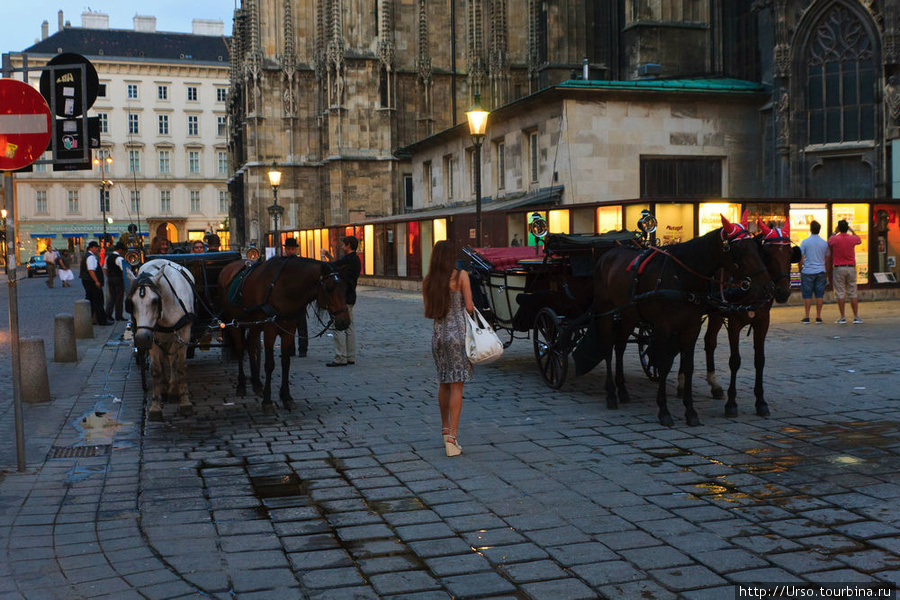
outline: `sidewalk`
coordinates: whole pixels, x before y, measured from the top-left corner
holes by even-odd
[[[861,304],[865,325],[834,325],[834,307],[826,307],[826,325],[800,325],[801,308],[776,308],[767,346],[766,393],[773,416],[765,420],[753,415],[751,340],[740,339],[744,367],[738,378],[739,418],[727,419],[697,376],[693,388],[703,426],[687,428],[679,399],[669,397],[676,427],[663,429],[656,421],[655,387],[642,376],[635,349],[626,351],[626,375],[634,401],[615,412],[605,409],[602,368],[553,391],[540,383],[529,339],[516,339],[500,362],[476,370],[476,381],[466,385],[460,439],[464,455],[450,460],[443,453],[430,348],[431,323],[423,318],[419,294],[362,287],[355,311],[360,346],[355,367],[332,369],[331,337],[312,340],[308,358],[293,360],[291,382],[297,409],[263,416],[258,397],[234,397],[236,368],[216,351],[198,352],[188,369],[196,414],[178,418],[176,405],[167,405],[163,424],[145,422],[139,376],[128,344],[119,344],[120,324],[84,345],[78,366],[53,366],[55,376],[71,379],[71,395],[57,394],[49,405],[27,405],[28,472],[15,473],[14,439],[0,444],[0,599],[154,598],[325,599],[528,598],[554,600],[586,598],[734,598],[737,583],[900,583],[900,378],[900,302]],[[725,335],[719,339],[719,380],[727,383]]]

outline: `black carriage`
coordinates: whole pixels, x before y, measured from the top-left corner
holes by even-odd
[[[604,252],[621,244],[642,245],[642,233],[620,231],[601,234],[546,234],[541,247],[486,248],[482,249],[464,248],[473,282],[473,295],[475,303],[495,329],[505,329],[509,334],[508,347],[516,337],[531,337],[535,356],[542,379],[550,388],[559,389],[566,380],[569,354],[584,341],[591,324],[595,265]],[[649,361],[649,330],[639,327],[631,339],[638,344],[641,366],[649,378],[655,379],[656,373]]]

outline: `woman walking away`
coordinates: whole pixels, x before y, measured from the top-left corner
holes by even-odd
[[[458,432],[464,383],[472,378],[473,369],[465,353],[466,325],[465,311],[471,314],[474,308],[468,274],[456,268],[456,250],[449,241],[439,241],[433,248],[428,275],[424,278],[423,289],[425,317],[434,319],[432,350],[437,370],[439,387],[438,394],[442,425],[442,434],[447,457],[460,455],[462,449],[458,442]]]

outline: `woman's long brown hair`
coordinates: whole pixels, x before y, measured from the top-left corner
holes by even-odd
[[[448,241],[438,241],[433,248],[428,273],[423,282],[424,313],[426,318],[436,319],[445,317],[449,311],[450,301],[450,291],[449,287],[450,279],[455,269],[456,251],[453,245]]]

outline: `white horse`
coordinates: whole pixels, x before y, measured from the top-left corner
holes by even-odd
[[[126,310],[131,313],[134,327],[134,345],[139,351],[149,352],[152,383],[152,397],[148,418],[153,421],[162,420],[163,393],[172,398],[178,397],[180,415],[191,415],[193,410],[186,379],[186,352],[191,339],[191,329],[194,318],[194,278],[188,270],[179,264],[163,259],[154,259],[141,266],[126,298]]]

